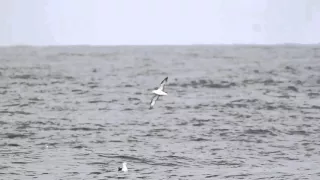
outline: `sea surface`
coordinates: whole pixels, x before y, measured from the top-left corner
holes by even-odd
[[[114,179],[179,180],[232,179],[257,180],[320,180],[320,45],[288,45],[266,46],[237,45],[231,46],[209,46],[75,46],[37,47],[21,46],[0,48],[0,180],[27,180],[31,179],[48,180],[91,180]],[[153,110],[149,110],[149,104],[152,97],[151,91],[159,86],[160,82],[167,76],[169,77],[165,90],[169,96],[159,98]],[[116,168],[121,167],[122,162],[127,162],[128,172],[118,172]]]

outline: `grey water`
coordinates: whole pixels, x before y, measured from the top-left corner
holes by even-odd
[[[0,179],[11,180],[46,179],[146,179],[150,180],[185,179],[244,179],[248,180],[279,179],[320,179],[320,46],[302,45],[253,46],[249,45],[209,46],[75,46],[37,47],[21,46],[0,48]],[[169,77],[165,90],[169,95],[160,98],[153,109],[149,110],[149,103],[152,97],[151,91],[167,76]],[[129,171],[126,173],[116,171],[126,161]]]

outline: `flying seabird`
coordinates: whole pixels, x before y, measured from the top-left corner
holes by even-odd
[[[168,78],[167,76],[161,83],[158,89],[157,90],[153,90],[152,93],[155,94],[152,99],[150,103],[150,108],[148,109],[152,109],[156,102],[160,96],[164,96],[169,95],[165,92],[164,91],[164,87],[167,82]]]
[[[128,163],[124,162],[123,163],[122,169],[121,167],[118,167],[118,171],[122,171],[127,172],[128,170],[126,164]]]

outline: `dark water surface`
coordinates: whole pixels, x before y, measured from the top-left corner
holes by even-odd
[[[93,47],[24,47],[0,48],[0,174],[0,179],[42,179],[146,179],[150,180],[185,179],[253,179],[257,180],[270,179],[320,179],[320,46],[207,46]],[[160,99],[152,110],[147,109],[152,96],[150,93],[167,75],[169,79],[166,89],[169,95]],[[117,169],[125,160],[128,164],[129,173],[118,172]]]

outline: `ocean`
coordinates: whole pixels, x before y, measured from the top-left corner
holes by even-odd
[[[248,45],[200,45],[196,46],[58,46],[36,47],[28,46],[0,47],[0,179],[6,180],[51,179],[60,180],[86,179],[145,179],[149,180],[188,179],[192,180],[213,179],[276,180],[312,179],[316,180],[320,178],[320,124],[320,45],[272,45],[268,46]],[[148,109],[152,96],[151,91],[156,88],[165,77],[169,77],[165,90],[169,96],[160,97],[152,110]],[[128,172],[118,172],[118,167],[122,167],[122,162],[127,162]]]

